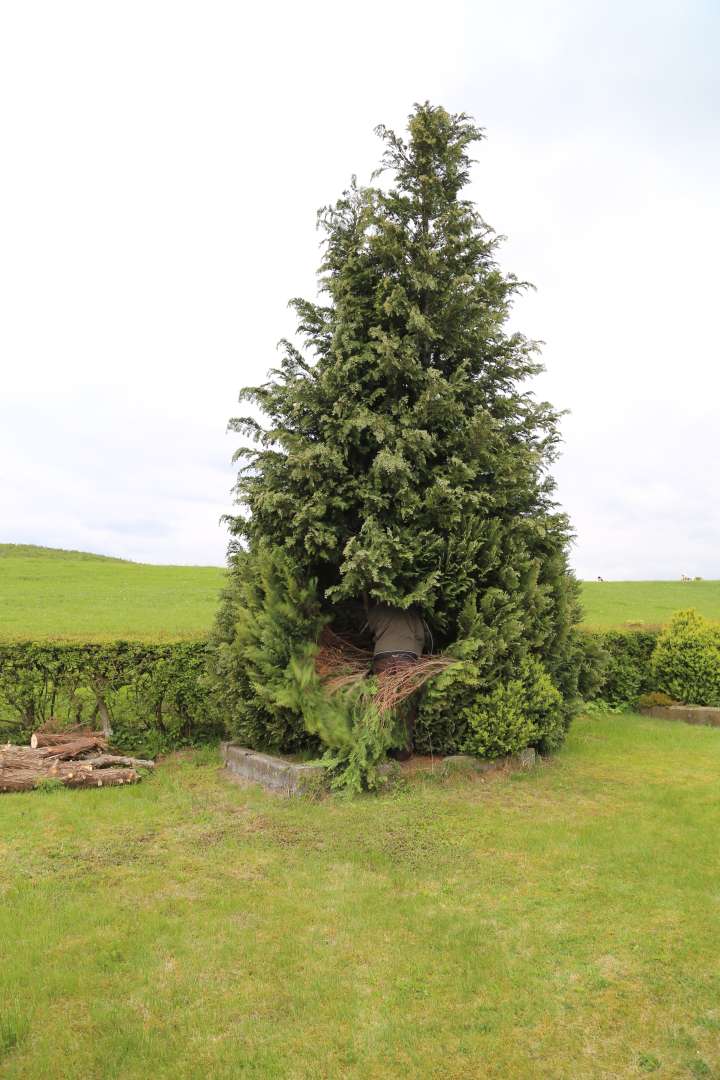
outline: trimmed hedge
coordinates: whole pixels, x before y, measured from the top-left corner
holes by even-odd
[[[107,644],[54,644],[22,643],[0,644],[0,740],[25,741],[32,731],[54,717],[64,724],[89,724],[101,727],[105,716],[112,725],[114,746],[147,755],[218,740],[225,732],[225,703],[218,697],[207,674],[210,644],[204,641],[167,644],[117,643]],[[582,633],[583,660],[578,691],[585,700],[602,699],[614,705],[635,702],[640,695],[663,688],[650,661],[660,631],[632,630]],[[485,742],[490,737],[487,717],[465,715],[458,708],[456,742]],[[449,693],[442,676],[427,688],[425,709],[421,703],[418,728],[419,743],[433,742],[435,752],[442,751],[428,726],[432,695]],[[553,741],[537,723],[536,741]]]
[[[31,732],[53,717],[65,725],[86,724],[101,728],[105,719],[112,725],[114,746],[150,756],[168,750],[212,741],[220,737],[224,729],[206,684],[207,645],[206,641],[165,644],[144,644],[120,642],[109,644],[58,644],[22,643],[0,644],[0,740],[25,741]]]
[[[585,700],[601,699],[613,705],[633,703],[643,694],[659,689],[656,676],[651,665],[651,658],[660,634],[660,630],[638,630],[589,632],[582,634],[585,657],[585,662],[581,687],[581,692]]]
[[[598,683],[591,692],[585,692],[585,699],[599,698],[613,705],[634,704],[644,695],[662,693],[671,699],[693,705],[720,706],[720,625],[690,609],[676,612],[667,627],[661,630],[610,631],[586,634],[586,655],[596,648],[599,654],[593,668]]]

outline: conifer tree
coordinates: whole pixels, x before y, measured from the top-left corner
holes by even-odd
[[[558,449],[558,412],[528,391],[527,380],[542,370],[536,344],[507,328],[511,304],[525,284],[500,270],[496,261],[499,239],[464,194],[471,170],[470,148],[484,136],[469,117],[427,104],[416,106],[409,118],[407,139],[383,127],[376,129],[385,146],[379,171],[389,183],[360,186],[355,180],[335,205],[318,213],[325,244],[319,276],[323,303],[293,299],[301,347],[284,340],[280,365],[263,385],[246,389],[240,396],[268,417],[264,427],[254,415],[232,420],[231,426],[255,443],[237,452],[245,460],[236,488],[241,511],[232,521],[231,584],[218,627],[218,642],[237,653],[237,670],[247,673],[247,654],[237,650],[237,619],[247,633],[247,615],[238,615],[238,577],[247,578],[249,561],[278,558],[317,599],[306,633],[314,635],[323,619],[337,619],[347,603],[361,599],[420,609],[433,632],[435,648],[453,651],[463,662],[453,676],[443,676],[423,707],[426,738],[445,749],[463,742],[456,715],[468,708],[469,694],[489,694],[514,677],[525,660],[537,665],[564,697],[566,719],[577,682],[577,585],[568,569],[569,521],[556,505],[550,466]],[[245,673],[244,708],[253,701]]]

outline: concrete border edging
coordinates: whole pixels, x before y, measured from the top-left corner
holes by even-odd
[[[325,768],[319,764],[295,763],[280,757],[256,751],[231,742],[221,742],[221,754],[227,773],[235,780],[248,784],[258,784],[267,790],[287,797],[318,793],[325,785]],[[466,754],[450,755],[439,762],[442,775],[462,774],[477,775],[512,769],[529,769],[536,765],[540,759],[535,750],[528,748],[517,754],[492,760],[482,760]],[[396,761],[380,765],[378,771],[385,786],[402,776],[402,770]]]
[[[654,706],[640,707],[639,711],[641,715],[684,722],[689,724],[720,727],[720,708],[707,706],[674,705],[670,706]]]
[[[266,789],[285,796],[296,796],[316,790],[324,782],[325,768],[321,765],[292,762],[282,758],[252,750],[230,742],[222,742],[220,745],[222,758],[226,769],[234,778],[252,784],[259,784]]]

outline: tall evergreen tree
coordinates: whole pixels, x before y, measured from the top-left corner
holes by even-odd
[[[230,422],[256,445],[238,451],[245,460],[236,488],[242,512],[232,520],[231,572],[246,579],[248,559],[280,555],[317,594],[317,611],[332,619],[346,603],[363,597],[403,608],[418,605],[433,631],[436,648],[450,649],[473,665],[473,692],[489,692],[516,673],[524,658],[534,658],[568,700],[574,694],[577,649],[572,628],[578,617],[577,587],[567,567],[570,525],[555,503],[550,467],[558,446],[558,413],[527,390],[527,379],[542,370],[535,343],[507,329],[511,304],[525,285],[496,265],[499,239],[464,195],[471,167],[469,148],[484,136],[469,117],[426,104],[414,107],[406,139],[383,127],[376,129],[385,144],[380,170],[391,183],[364,187],[354,182],[337,203],[318,213],[325,243],[320,278],[324,303],[293,299],[302,348],[284,340],[281,364],[264,385],[247,389],[241,394],[270,420],[264,427],[251,415]],[[240,583],[234,582],[221,617],[219,638],[231,648]]]

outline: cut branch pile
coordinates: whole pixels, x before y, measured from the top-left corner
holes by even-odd
[[[328,691],[332,693],[358,685],[372,673],[372,653],[356,646],[342,638],[326,627],[322,632],[318,651],[315,658],[315,670]],[[378,686],[374,701],[379,712],[384,713],[396,707],[415,692],[431,678],[456,662],[453,658],[440,655],[424,655],[415,662],[399,662],[396,666],[387,668],[376,675]]]
[[[154,761],[110,754],[105,739],[99,733],[74,731],[60,734],[38,731],[31,736],[30,746],[17,746],[10,744],[0,747],[0,792],[16,792],[36,789],[48,781],[55,781],[67,787],[93,787],[114,786],[137,782],[140,778],[139,768],[154,769]]]

